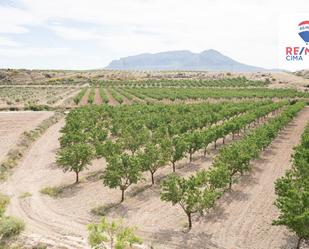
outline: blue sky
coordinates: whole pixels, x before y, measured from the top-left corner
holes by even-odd
[[[194,52],[198,52],[208,49],[215,49],[239,61],[250,64],[270,68],[277,68],[278,46],[278,16],[285,13],[309,12],[308,0],[294,0],[292,5],[290,1],[261,0],[131,0],[0,0],[0,68],[45,68],[82,69],[101,68],[107,65],[111,60],[126,56],[149,52],[157,52],[171,50],[190,50]]]

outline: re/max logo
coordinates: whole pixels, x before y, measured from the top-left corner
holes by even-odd
[[[303,61],[303,56],[309,55],[309,48],[305,47],[286,47],[286,60],[289,61]]]

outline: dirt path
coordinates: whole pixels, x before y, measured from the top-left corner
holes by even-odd
[[[55,166],[55,152],[59,145],[58,142],[59,132],[65,121],[61,121],[49,129],[33,146],[8,181],[1,186],[1,191],[7,194],[11,197],[11,201],[7,211],[8,215],[12,215],[22,218],[26,223],[26,234],[31,238],[54,243],[57,247],[66,246],[69,248],[87,248],[85,240],[80,237],[80,233],[84,231],[84,238],[86,238],[85,227],[70,217],[70,214],[60,213],[53,206],[49,204],[49,201],[54,201],[38,192],[44,187],[49,186],[59,185],[63,180],[67,182],[69,181],[68,177],[72,177],[72,174],[65,174]],[[20,195],[28,191],[32,196],[25,198],[20,198]]]
[[[94,103],[95,104],[99,105],[102,104],[102,100],[100,95],[99,88],[96,88],[95,92]]]
[[[79,106],[84,106],[88,104],[88,97],[91,89],[87,89],[79,104]]]

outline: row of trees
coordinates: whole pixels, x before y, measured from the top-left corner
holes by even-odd
[[[84,88],[81,90],[80,91],[73,99],[74,103],[77,105],[79,104],[82,98],[85,94],[87,90],[87,88]]]
[[[258,157],[260,151],[265,149],[277,135],[280,130],[306,105],[302,101],[286,108],[279,116],[271,119],[266,123],[247,134],[244,138],[224,147],[216,157],[211,168],[207,172],[206,170],[200,171],[187,179],[176,175],[171,175],[163,183],[161,189],[161,200],[170,202],[174,205],[178,204],[183,210],[188,217],[189,229],[191,229],[192,225],[191,215],[195,213],[203,214],[215,205],[215,201],[222,195],[227,188],[231,188],[236,175],[241,175],[251,169],[250,164],[251,159]]]
[[[252,89],[243,88],[239,89],[231,89],[209,88],[154,88],[124,88],[132,94],[138,96],[136,97],[142,96],[147,97],[158,100],[169,99],[173,101],[178,100],[188,100],[193,99],[193,100],[214,98],[215,99],[229,99],[238,98],[236,99],[256,98],[260,99],[265,98],[305,98],[309,96],[309,94],[305,92],[301,92],[294,89],[281,89],[259,88],[255,88],[253,92]]]
[[[165,80],[160,79],[136,80],[132,81],[128,80],[119,80],[107,81],[102,84],[110,87],[118,86],[119,87],[260,87],[268,85],[270,81],[259,81],[249,80],[245,77],[230,77],[232,78],[212,79],[205,80],[199,79],[163,79]]]
[[[119,188],[122,193],[121,201],[124,201],[124,194],[128,187],[138,182],[142,177],[142,173],[148,171],[151,176],[151,183],[154,184],[154,176],[158,169],[170,162],[172,163],[174,172],[176,162],[189,155],[191,162],[193,153],[203,148],[206,151],[207,146],[211,143],[232,133],[238,132],[240,129],[244,129],[253,122],[285,105],[285,101],[280,103],[266,103],[258,108],[257,104],[251,104],[250,111],[240,115],[238,114],[228,120],[222,120],[216,124],[206,129],[199,129],[191,131],[190,125],[187,126],[188,130],[184,133],[180,130],[171,129],[171,132],[167,127],[157,126],[151,126],[147,130],[147,125],[143,126],[139,123],[127,123],[127,127],[120,126],[115,129],[108,130],[110,122],[104,118],[103,113],[96,112],[95,109],[83,108],[77,111],[73,111],[67,118],[67,123],[63,130],[64,134],[60,139],[61,145],[61,149],[58,154],[57,163],[63,167],[64,171],[74,171],[76,174],[76,183],[79,179],[79,173],[89,165],[94,157],[105,157],[107,164],[103,178],[103,183],[111,188]],[[121,136],[108,136],[112,132]]]
[[[287,171],[284,177],[277,180],[275,186],[275,192],[277,196],[275,204],[280,211],[279,218],[272,223],[275,225],[283,225],[298,235],[297,249],[300,248],[302,240],[309,239],[309,124],[308,124],[302,136],[301,143],[294,149],[292,169]]]

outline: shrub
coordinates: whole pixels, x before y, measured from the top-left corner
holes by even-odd
[[[49,195],[51,197],[56,198],[63,193],[65,187],[63,186],[59,186],[57,187],[47,187],[43,188],[40,192],[43,194]]]
[[[14,217],[2,217],[0,221],[0,235],[2,238],[3,239],[8,239],[14,236],[16,236],[18,235],[24,230],[25,226],[24,222]]]
[[[1,217],[4,213],[6,209],[6,208],[10,201],[9,197],[1,193],[0,194],[0,215]]]

